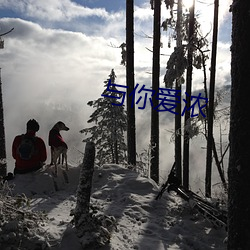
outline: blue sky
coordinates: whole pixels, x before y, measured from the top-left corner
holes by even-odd
[[[2,70],[3,92],[8,158],[9,163],[13,166],[10,151],[12,141],[14,134],[24,132],[26,121],[32,117],[37,119],[41,124],[40,136],[46,140],[48,129],[59,120],[65,121],[71,129],[65,136],[74,152],[73,147],[81,148],[82,138],[79,132],[85,126],[89,116],[94,111],[87,106],[87,101],[99,98],[103,90],[104,82],[113,68],[115,70],[118,84],[125,85],[125,67],[120,64],[121,58],[121,50],[117,47],[125,41],[125,0],[84,0],[80,1],[62,0],[0,0],[0,32],[2,33],[14,27],[13,32],[4,37],[5,47],[0,53],[0,66]],[[152,49],[152,40],[144,35],[152,36],[153,12],[150,7],[150,0],[135,0],[135,80],[137,84],[151,85],[152,53],[147,49]],[[231,15],[228,11],[231,0],[225,0],[220,3],[220,21],[217,66],[217,79],[218,87],[230,84],[230,29]],[[150,116],[140,111],[137,115],[137,134],[139,147],[143,148],[148,145],[149,139]],[[209,0],[207,4],[197,2],[197,11],[204,34],[212,30],[213,1]],[[175,40],[169,50],[167,45],[168,41],[167,33],[162,32],[162,44],[161,53],[170,55],[175,45]],[[203,72],[195,72],[193,76],[194,80],[194,90],[203,89]],[[168,57],[162,55],[160,83],[162,87]],[[161,134],[165,144],[169,145],[169,134],[165,125],[161,126]],[[164,2],[162,8],[162,20],[168,15]],[[211,32],[207,37],[211,43]],[[207,67],[209,78],[209,61]],[[172,151],[169,160],[173,157]],[[161,119],[166,121],[165,116]]]

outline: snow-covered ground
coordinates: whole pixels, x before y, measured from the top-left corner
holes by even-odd
[[[93,180],[91,203],[103,213],[110,216],[114,216],[116,220],[116,229],[113,230],[111,237],[110,244],[102,249],[117,250],[129,249],[152,250],[187,250],[226,249],[226,245],[223,242],[226,236],[225,228],[216,229],[207,221],[202,217],[191,210],[187,203],[174,193],[169,194],[165,192],[160,200],[154,200],[159,190],[155,185],[146,178],[142,177],[137,173],[117,165],[105,165],[95,170]],[[71,210],[75,208],[76,202],[76,191],[78,183],[80,167],[71,167],[69,173],[69,184],[65,183],[61,171],[57,178],[57,182],[59,190],[55,191],[52,177],[49,170],[39,173],[35,173],[17,176],[14,180],[9,181],[9,186],[15,186],[11,194],[23,193],[30,198],[28,210],[43,212],[42,215],[47,217],[33,225],[31,218],[28,224],[25,233],[25,237],[17,230],[21,220],[11,217],[2,222],[2,228],[0,231],[0,250],[21,249],[33,249],[81,250],[81,245],[74,231],[70,222],[73,218],[70,214]],[[25,240],[41,242],[35,248],[28,248],[29,244]],[[11,237],[15,237],[16,242],[19,236],[19,248],[10,248],[14,242]],[[41,244],[42,240],[46,240],[50,247]],[[33,222],[38,218],[33,216]]]

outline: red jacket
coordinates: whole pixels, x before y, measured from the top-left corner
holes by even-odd
[[[60,134],[59,130],[53,128],[53,129],[50,130],[49,135],[49,146],[53,147],[57,147],[62,146],[66,148],[68,148],[67,144],[66,143]]]
[[[21,159],[17,151],[20,144],[22,140],[22,137],[23,135],[20,135],[16,136],[13,142],[12,147],[12,155],[15,160],[16,160],[15,165],[16,169],[22,170],[26,170],[31,169],[36,167],[41,166],[42,163],[46,161],[47,157],[46,147],[44,141],[39,137],[35,136],[35,132],[31,131],[28,131],[25,135],[32,136],[36,137],[35,138],[35,147],[36,149],[34,154],[30,160],[25,160]]]

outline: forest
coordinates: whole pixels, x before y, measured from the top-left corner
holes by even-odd
[[[216,77],[217,67],[217,55],[220,1],[214,0],[213,7],[213,23],[209,34],[203,34],[203,28],[196,10],[197,0],[190,1],[189,6],[185,6],[185,0],[150,0],[150,7],[153,13],[152,20],[153,34],[144,33],[143,38],[152,40],[152,48],[146,48],[151,55],[152,61],[150,76],[151,80],[150,86],[136,82],[135,43],[137,36],[134,29],[135,4],[133,0],[126,0],[126,25],[125,39],[120,46],[109,44],[113,51],[120,56],[120,64],[125,70],[125,83],[120,83],[114,66],[107,74],[108,78],[103,80],[103,85],[98,99],[88,100],[87,104],[93,112],[80,132],[84,137],[83,141],[86,145],[83,161],[83,169],[80,173],[79,185],[76,193],[77,199],[74,215],[75,226],[84,242],[84,232],[101,231],[100,235],[94,237],[104,245],[109,242],[110,232],[105,235],[105,229],[95,226],[99,223],[110,222],[110,227],[115,227],[112,217],[89,217],[92,176],[95,164],[98,168],[107,164],[117,164],[133,171],[150,180],[158,189],[156,200],[161,199],[163,193],[173,191],[210,222],[225,228],[227,235],[226,245],[228,250],[250,249],[249,229],[250,225],[249,212],[250,171],[249,167],[250,135],[249,128],[248,81],[250,70],[248,61],[250,36],[246,31],[250,20],[250,3],[246,0],[239,1],[234,0],[228,9],[232,16],[231,45],[231,79],[226,85],[220,86]],[[164,119],[172,121],[171,142],[173,146],[172,161],[168,168],[167,174],[163,176],[160,167],[160,155],[163,150],[161,143],[162,113],[167,114]],[[200,164],[204,170],[203,191],[192,190],[195,173],[190,160],[193,155],[195,137],[203,141],[205,157]],[[0,85],[0,175],[3,179],[7,176],[7,165],[4,100],[1,76]],[[144,109],[150,120],[150,136],[146,148],[139,152],[137,133],[141,133],[137,121],[139,112]],[[0,34],[1,50],[5,45],[3,40],[16,31],[12,28]],[[218,202],[227,204],[222,208],[211,202],[215,192],[220,192]],[[194,78],[197,73],[201,76],[202,89],[196,89]],[[163,45],[173,50],[169,56],[161,53]],[[167,63],[165,69],[160,68],[162,59]],[[162,44],[163,37],[167,38],[168,44]],[[83,223],[90,225],[84,229]],[[93,241],[90,235],[87,240]],[[163,86],[160,79],[163,79]]]

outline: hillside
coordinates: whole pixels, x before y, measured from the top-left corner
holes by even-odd
[[[225,228],[216,229],[206,220],[190,208],[188,204],[175,194],[165,192],[160,200],[154,200],[159,189],[147,179],[142,177],[137,173],[117,165],[105,165],[95,170],[94,175],[91,202],[93,206],[106,215],[113,216],[116,221],[116,228],[112,233],[110,244],[103,249],[114,250],[132,249],[151,250],[190,250],[227,249],[223,241],[226,236]],[[70,167],[69,176],[69,184],[65,184],[60,171],[57,180],[59,191],[55,191],[52,177],[49,169],[43,172],[24,175],[20,175],[2,187],[2,195],[7,193],[11,196],[23,193],[21,201],[25,204],[17,210],[9,197],[6,202],[0,203],[0,207],[3,211],[0,234],[0,248],[4,250],[15,249],[47,249],[66,250],[71,249],[78,250],[82,249],[79,241],[70,222],[73,217],[69,215],[76,203],[76,198],[75,194],[79,177],[79,167]],[[20,218],[20,211],[26,211]]]

